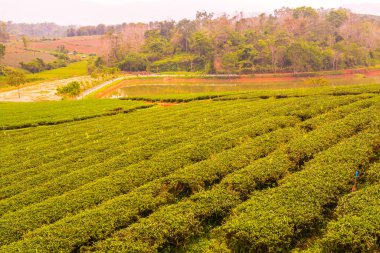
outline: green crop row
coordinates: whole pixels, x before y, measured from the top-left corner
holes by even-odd
[[[16,174],[13,176],[18,177],[25,178],[26,173],[28,173],[31,171],[26,171],[24,167],[24,170],[22,171],[22,175],[18,175]],[[339,105],[344,104],[349,102],[356,101],[353,99],[349,99],[347,100],[343,100],[339,102],[341,104]],[[44,165],[46,166],[58,166],[54,164],[47,163],[47,164]],[[9,176],[7,177],[12,177],[12,175],[7,175]],[[48,157],[51,157],[49,158],[54,160],[51,156]],[[91,150],[90,150],[87,152],[91,153]],[[7,185],[4,182],[2,183],[5,185]],[[279,104],[276,105],[279,106]],[[270,109],[268,108],[267,108],[265,109]],[[254,113],[254,112],[255,111],[251,112]],[[41,170],[41,168],[38,169]],[[10,180],[8,181],[13,181],[11,180]],[[75,155],[74,158],[75,160]],[[276,106],[275,104],[274,106]],[[97,146],[96,144],[95,146]],[[37,154],[36,156],[38,156]],[[41,158],[40,160],[42,160]],[[56,160],[58,159],[54,159]],[[57,163],[59,163],[58,161]],[[9,174],[9,170],[8,173]]]
[[[75,154],[79,153],[79,157],[86,157],[87,154],[92,154],[96,152],[102,152],[106,149],[110,149],[113,145],[108,143],[112,141],[112,133],[122,131],[116,137],[115,143],[120,145],[121,142],[125,150],[127,150],[128,143],[139,141],[141,146],[142,145],[149,142],[153,135],[165,136],[165,134],[171,135],[175,135],[175,132],[167,133],[168,130],[173,129],[178,132],[182,132],[194,128],[204,127],[204,125],[210,125],[213,121],[199,123],[199,122],[189,119],[183,119],[180,115],[172,120],[168,119],[166,126],[164,121],[158,124],[154,122],[145,122],[150,124],[137,129],[138,135],[130,135],[123,130],[124,124],[121,124],[112,126],[112,122],[107,124],[111,125],[104,128],[107,130],[102,130],[102,138],[95,139],[94,142],[86,138],[86,142],[82,140],[83,145],[77,148],[70,148],[55,152],[50,151],[46,148],[40,148],[33,152],[29,151],[34,155],[35,159],[29,159],[28,165],[22,164],[18,166],[10,166],[2,170],[1,173],[8,174],[5,176],[14,178],[14,176],[25,179],[25,175],[34,175],[32,171],[28,170],[29,167],[34,168],[34,171],[41,171],[41,168],[37,168],[38,165],[42,164],[49,167],[56,167],[65,163],[59,163],[64,155],[69,162],[72,158],[76,163],[81,162]],[[219,112],[221,108],[214,108],[209,114],[208,111],[192,113],[192,116],[196,117],[199,115],[203,115],[205,120],[210,117],[217,117],[221,114]],[[225,114],[219,125],[222,125],[224,118],[238,117],[233,115],[233,112],[228,112],[232,107],[226,106],[228,107],[224,107],[228,113]],[[256,111],[246,107],[246,110],[247,117]],[[54,142],[54,138],[50,138],[48,142]],[[88,135],[92,136],[94,133],[89,131]],[[18,172],[19,170],[21,174],[10,175]],[[128,120],[132,120],[134,119],[128,116]],[[245,109],[241,104],[240,108]],[[215,120],[215,125],[219,122]],[[208,127],[212,130],[212,125]],[[148,128],[148,132],[143,131]],[[270,109],[269,107],[265,107],[265,109]],[[117,144],[115,147],[120,148]],[[114,120],[121,120],[118,118]],[[87,133],[86,129],[83,131]],[[139,140],[136,139],[141,136]],[[177,126],[182,125],[182,127]]]
[[[202,94],[202,93],[191,94],[191,95],[187,94],[183,94],[163,95],[155,96],[135,97],[121,98],[121,100],[142,101],[157,102],[161,102],[178,103],[195,101],[200,100],[208,100],[216,98],[220,98],[231,93],[221,93],[217,92],[219,93],[206,93]]]
[[[22,194],[17,195],[10,199],[0,201],[0,205],[1,215],[5,212],[18,209],[28,204],[40,201],[47,197],[56,195],[75,188],[103,176],[107,176],[111,172],[123,169],[127,166],[150,157],[153,153],[157,158],[162,153],[168,150],[176,151],[182,144],[178,144],[178,140],[184,140],[198,142],[206,136],[211,136],[218,133],[237,128],[243,125],[257,121],[257,118],[249,119],[244,119],[240,121],[236,121],[237,117],[224,117],[223,120],[211,122],[208,124],[204,124],[200,127],[196,127],[191,130],[191,121],[186,127],[181,129],[182,131],[175,133],[169,133],[169,136],[160,140],[162,135],[159,131],[155,137],[156,141],[150,140],[147,145],[130,150],[124,151],[124,154],[120,156],[114,156],[107,162],[77,169],[66,176],[60,177],[38,188],[30,190]],[[251,109],[239,107],[243,116],[244,110],[250,113]],[[221,123],[227,123],[227,119],[234,121],[232,125]],[[188,139],[188,134],[192,132],[193,139]],[[88,165],[97,161],[97,160],[90,161]],[[176,144],[181,145],[176,148]],[[112,156],[112,152],[108,155]],[[141,166],[145,165],[142,162]],[[214,131],[209,130],[214,129]]]
[[[328,214],[336,202],[338,197],[349,191],[352,187],[354,171],[358,168],[365,169],[376,149],[380,144],[380,138],[379,117],[377,122],[367,131],[361,133],[348,140],[341,143],[327,152],[317,156],[310,162],[305,165],[305,169],[285,178],[278,187],[256,193],[246,202],[234,210],[232,217],[222,228],[229,246],[233,251],[260,252],[284,251],[292,247],[301,238],[309,236],[315,232],[327,219]]]
[[[181,108],[164,108],[173,114],[172,117],[162,117],[167,119],[163,121],[155,116],[156,113],[161,111],[150,109],[137,114],[126,115],[123,117],[116,117],[110,120],[92,121],[69,126],[63,125],[40,129],[38,135],[43,132],[43,136],[49,136],[57,141],[57,145],[52,145],[43,138],[39,138],[35,132],[29,134],[29,138],[18,141],[18,145],[13,142],[10,143],[17,152],[12,153],[8,150],[8,146],[4,146],[4,153],[15,157],[16,159],[21,156],[24,158],[19,160],[24,161],[19,167],[25,168],[33,166],[39,163],[45,163],[48,161],[57,160],[54,155],[61,157],[66,154],[66,146],[69,151],[77,145],[84,142],[78,137],[82,136],[88,140],[92,140],[100,142],[105,139],[108,140],[108,132],[115,133],[119,130],[123,133],[127,134],[128,130],[123,129],[126,123],[133,128],[136,115],[138,118],[137,130],[140,127],[140,131],[146,129],[151,131],[151,124],[155,125],[159,124],[165,127],[165,121],[172,122],[176,118],[179,120],[187,116],[190,117],[197,115],[193,115],[194,111],[188,112],[181,106]],[[231,115],[240,106],[248,105],[248,103],[238,103],[234,104],[224,103],[196,103],[189,108],[194,107],[198,113],[204,116],[203,120],[208,118],[207,109],[213,110],[213,117],[224,116],[221,110],[225,109],[227,115]],[[263,103],[250,103],[250,107],[253,113],[260,110],[264,111],[277,106],[269,102],[267,106]],[[33,151],[38,152],[45,151],[45,156],[32,157],[35,159],[25,159],[29,156],[34,155]],[[69,143],[66,142],[66,136],[60,134],[63,130],[69,137],[73,141]],[[18,146],[23,144],[23,141],[28,141],[27,150]],[[38,143],[32,143],[36,138],[43,145],[38,145]],[[126,140],[125,136],[118,135],[120,139]],[[12,135],[9,138],[11,142],[16,137]],[[4,168],[8,168],[11,164],[3,164]],[[145,118],[146,126],[140,117]],[[6,169],[0,173],[8,174]],[[1,136],[5,143],[6,137]],[[183,112],[185,114],[181,115],[177,112]],[[197,122],[199,124],[208,122]],[[6,162],[11,163],[8,158]],[[52,149],[57,151],[52,153]],[[78,129],[82,130],[77,133]],[[224,106],[219,108],[216,106]],[[162,112],[165,109],[161,108]],[[101,138],[96,138],[100,135]],[[187,108],[190,106],[183,106]],[[279,107],[281,104],[277,104]],[[255,108],[257,104],[258,108]],[[157,117],[160,117],[159,113]],[[63,154],[61,151],[65,151]]]
[[[356,203],[350,195],[339,199],[352,188],[354,164],[358,164],[362,175],[360,187],[365,180],[377,185],[378,172],[375,165],[367,170],[368,164],[373,161],[380,145],[380,96],[375,94],[380,87],[357,87],[343,90],[333,89],[305,90],[298,94],[281,93],[260,98],[253,91],[245,99],[229,101],[203,100],[165,108],[157,106],[136,112],[48,126],[2,131],[0,153],[0,252],[70,252],[89,251],[180,252],[180,248],[199,237],[204,238],[203,243],[211,246],[207,251],[287,251],[295,246],[305,248],[304,241],[314,239],[315,231],[319,233],[318,248],[325,250],[336,247],[366,251],[376,249],[376,201],[362,196],[376,196],[376,192],[359,189]],[[348,244],[343,236],[341,241],[331,235],[343,233],[346,224],[342,219],[353,216],[365,226],[356,238],[366,237],[366,242]],[[329,220],[339,200],[338,208],[324,235],[321,230]],[[365,211],[356,207],[366,199],[372,208]],[[215,237],[210,238],[209,230],[218,231]],[[278,220],[285,220],[287,225],[278,225]],[[324,174],[332,177],[321,182]],[[259,216],[266,213],[274,219]],[[304,194],[298,187],[307,188]],[[288,198],[296,203],[287,203]]]
[[[337,109],[325,114],[323,114],[319,116],[304,122],[301,125],[301,127],[308,131],[311,130],[315,129],[320,123],[322,121],[328,122],[329,121],[334,121],[344,116],[359,110],[364,109],[369,107],[378,101],[380,101],[378,97],[369,98],[365,95],[362,97],[364,98],[346,106],[338,107]],[[357,98],[361,98],[359,95]]]
[[[372,173],[378,177],[370,178],[375,184],[343,197],[339,202],[336,212],[337,220],[329,222],[329,223],[321,241],[322,248],[324,252],[376,252],[380,251],[380,179],[378,176],[380,173],[380,163],[377,163],[369,168],[368,172]]]
[[[299,89],[269,90],[250,91],[244,92],[240,92],[236,94],[226,94],[220,97],[215,100],[225,100],[248,99],[267,98],[271,97],[280,98],[299,97],[316,96],[341,96],[348,95],[371,94],[380,94],[380,88],[378,84],[374,84],[372,85],[359,86],[337,87],[323,87],[313,88]]]
[[[12,194],[12,189],[14,189],[17,185],[14,180],[16,178],[21,178],[25,179],[26,176],[32,174],[32,176],[34,172],[42,172],[46,169],[43,168],[50,168],[50,166],[57,168],[58,165],[58,172],[59,170],[60,160],[56,159],[55,158],[56,164],[47,163],[42,167],[36,167],[35,169],[31,170],[24,170],[20,173],[16,173],[12,175],[8,175],[0,180],[4,186],[8,186],[11,182],[13,185],[10,190]],[[91,162],[91,154],[93,150],[89,149],[91,150],[86,150],[83,155],[89,155],[86,160],[80,162]],[[349,102],[353,102],[349,99],[347,100],[343,100],[338,102],[339,105],[345,104]],[[27,187],[27,185],[23,184],[25,182],[20,182],[20,187]],[[80,163],[75,163],[76,167],[80,166],[82,164]],[[248,108],[253,114],[256,111],[249,108]],[[277,103],[272,106],[274,107],[278,107],[279,103]],[[269,106],[264,109],[269,110]],[[104,157],[99,157],[100,161]],[[112,148],[109,152],[112,154]],[[117,154],[119,150],[115,150]],[[121,144],[116,141],[114,141],[118,144]],[[191,121],[189,124],[191,128]],[[301,103],[301,105],[306,105],[302,103]],[[185,130],[183,128],[179,130]],[[97,147],[97,144],[93,146]],[[69,162],[71,159],[69,158],[68,158]],[[107,143],[109,142],[105,141],[107,145]],[[75,155],[74,157],[73,159],[75,159]],[[120,148],[123,149],[124,147]],[[282,111],[284,111],[283,108]],[[189,128],[188,125],[187,128]],[[37,179],[38,181],[38,176]]]
[[[56,102],[24,103],[0,103],[0,112],[2,116],[0,122],[0,129],[14,129],[30,127],[41,125],[50,125],[73,121],[86,119],[101,116],[122,113],[135,108],[142,108],[153,105],[147,105],[141,102],[126,101],[118,100],[91,101],[85,100],[80,101],[64,101]]]
[[[50,127],[29,128],[16,131],[4,131],[4,135],[2,138],[6,144],[12,144],[12,140],[21,141],[25,138],[25,135],[28,135],[36,137],[42,137],[46,136],[46,134],[51,134],[53,129],[65,129],[66,126],[71,126],[71,131],[73,134],[81,132],[81,128],[73,128],[72,126],[78,125],[86,126],[89,121],[92,125],[96,124],[97,125],[107,124],[110,120],[106,117],[100,117],[100,118],[83,121],[73,122],[62,125],[55,126],[54,128]],[[153,107],[148,110],[143,110],[138,113],[143,118],[150,114],[154,111],[158,115],[166,117],[168,116],[172,116],[175,111],[180,111],[186,114],[189,109],[199,108],[200,103],[195,103],[190,106],[185,104],[180,106],[172,108],[169,110],[164,110],[170,108],[162,108],[157,106]],[[42,142],[43,140],[40,138],[39,138],[29,140],[34,143]],[[129,117],[125,115],[117,115],[122,120]],[[141,119],[137,117],[136,122],[142,123]],[[208,103],[204,103],[203,106],[208,107]],[[135,121],[130,122],[133,126],[135,123]],[[60,132],[54,132],[54,134],[60,134]],[[74,137],[73,135],[69,137]]]
[[[77,194],[80,198],[84,198],[81,196],[86,196],[86,201],[88,201],[90,195],[99,198],[96,193],[103,189],[108,189],[107,193],[110,197],[114,196],[111,193],[118,189],[118,187],[114,186],[115,190],[110,190],[115,183],[121,178],[124,180],[128,180],[128,177],[121,177],[122,174],[118,173],[115,177],[111,177],[108,179],[103,180],[102,184],[91,187],[84,192],[88,192],[87,196],[83,191],[85,189],[79,188]],[[335,107],[343,103],[344,102],[333,99],[335,100],[329,101],[321,101],[322,104],[326,104],[323,107],[316,103],[313,104],[313,101],[308,101],[314,105],[310,110],[311,115],[315,115],[317,113],[321,113],[325,111]],[[52,208],[58,209],[56,201],[56,198],[51,199],[46,202],[50,204],[51,208],[45,205],[37,205],[39,209],[35,209],[27,210],[28,212],[41,214],[41,212],[48,212],[44,215],[45,219],[52,215],[57,215],[57,211],[52,211],[51,207]],[[253,133],[258,126],[260,130],[261,125],[268,127],[272,127],[268,120],[264,122],[260,125],[255,125],[251,126],[253,122],[257,121],[257,119],[252,121],[252,123],[247,125],[247,127],[241,128],[236,129],[233,131],[237,138],[247,133]],[[81,201],[77,198],[73,198],[74,195],[66,194],[60,199],[68,201],[74,204],[71,206],[75,207],[78,203],[85,202],[85,200]],[[289,111],[290,107],[279,108],[277,113],[288,113],[292,114],[294,112]],[[18,212],[19,216],[26,217],[23,219],[27,219],[30,217],[22,210]],[[140,172],[141,168],[146,170],[147,165],[145,163],[144,167],[137,167],[136,172]],[[210,140],[209,139],[208,143],[218,143],[217,139],[214,138]],[[222,140],[226,143],[231,143],[231,139],[226,139],[222,136]],[[299,104],[293,106],[293,108],[297,109],[305,105]],[[7,220],[20,220],[10,214],[10,218]],[[272,120],[275,123],[274,128],[278,121],[276,118]],[[301,113],[305,114],[305,109],[303,109]],[[24,225],[27,223],[19,221]],[[66,202],[65,206],[70,206]],[[178,149],[174,152],[178,153]],[[160,172],[162,174],[162,166]],[[187,151],[183,153],[189,153]],[[81,172],[80,175],[84,175]],[[199,152],[195,149],[194,151]],[[126,186],[131,186],[127,184]],[[12,204],[17,204],[16,202]],[[129,181],[123,182],[125,183]],[[172,154],[169,155],[172,156]],[[127,171],[130,172],[130,170]],[[67,213],[67,207],[66,210]]]
[[[209,99],[224,100],[251,99],[259,99],[257,98],[265,99],[271,97],[281,98],[288,97],[317,96],[315,95],[331,95],[335,96],[350,95],[355,95],[367,93],[380,94],[380,89],[378,83],[373,85],[341,87],[325,87],[301,89],[302,88],[295,89],[273,90],[238,91],[236,92],[210,92],[206,93],[184,94],[167,94],[125,98],[126,100],[149,101],[158,102],[156,101],[167,102],[187,102],[197,100],[205,100]]]
[[[252,136],[263,134],[273,129],[280,127],[284,124],[282,118],[276,118],[265,120],[252,126],[246,127],[241,127],[225,133],[217,135],[206,141],[194,143],[189,142],[182,148],[161,154],[154,159],[137,164],[127,169],[118,171],[108,176],[70,192],[54,198],[50,198],[43,202],[28,207],[16,212],[5,215],[0,219],[3,227],[0,231],[0,240],[2,244],[14,241],[20,238],[26,231],[37,228],[45,224],[51,223],[69,214],[92,206],[116,196],[128,192],[134,188],[160,177],[167,175],[180,168],[203,160],[212,155],[235,146],[240,143],[245,135]],[[78,173],[79,179],[82,173]]]
[[[323,252],[380,252],[380,246],[379,240],[380,236],[380,204],[379,200],[380,192],[380,185],[375,185],[364,190],[359,193],[358,197],[363,199],[362,203],[350,203],[355,212],[350,211],[340,216],[338,220],[329,223],[321,242],[322,246]],[[356,210],[358,204],[363,205],[363,207]],[[350,200],[351,202],[356,200],[357,199]]]
[[[314,155],[327,147],[337,143],[343,138],[346,138],[354,134],[358,131],[365,128],[377,114],[380,107],[378,106],[373,106],[360,112],[351,114],[342,120],[340,120],[331,124],[327,127],[318,129],[305,135],[302,140],[298,140],[290,141],[285,150],[280,152],[273,157],[271,161],[271,166],[267,166],[272,169],[263,175],[267,176],[273,174],[273,179],[268,181],[278,181],[275,179],[281,178],[278,176],[284,176],[288,173],[300,170],[306,161],[313,159]],[[256,171],[248,167],[238,172],[231,181],[227,180],[226,181],[230,188],[244,193],[246,198],[251,191],[251,188],[256,187],[250,185],[249,178],[256,176]]]
[[[310,159],[310,154],[319,152],[332,146],[342,138],[355,134],[359,129],[364,116],[370,118],[375,111],[372,107],[372,115],[369,110],[361,112],[362,117],[361,120],[355,120],[357,116],[352,116],[334,124],[328,124],[326,126],[311,132],[306,137],[303,135],[291,141],[283,148],[243,169],[239,170],[225,177],[218,186],[209,191],[201,192],[190,197],[190,199],[171,206],[165,207],[154,213],[147,218],[115,234],[113,238],[100,243],[95,248],[95,250],[106,251],[145,251],[150,252],[165,248],[176,247],[182,242],[200,231],[205,222],[213,224],[226,215],[230,209],[238,204],[244,199],[247,192],[264,187],[268,184],[285,176],[288,171],[298,162],[292,160],[291,157],[298,157],[299,161],[303,160],[302,154],[306,155]],[[245,179],[245,184],[238,188],[230,188],[231,182],[241,182],[241,174],[246,174]],[[335,138],[331,137],[337,126],[343,126],[347,126],[346,131],[336,132]],[[278,166],[283,169],[279,174]],[[331,132],[331,134],[326,136],[325,132]],[[281,155],[284,150],[286,152]],[[251,174],[247,174],[250,170]],[[303,145],[307,143],[310,145]]]
[[[143,110],[136,113],[114,116],[110,118],[99,118],[95,120],[88,120],[74,123],[70,123],[56,126],[44,127],[14,131],[7,131],[0,137],[8,153],[10,152],[9,150],[15,151],[14,155],[30,155],[30,152],[44,148],[54,148],[59,152],[59,148],[50,146],[43,137],[49,137],[53,139],[60,145],[71,147],[70,144],[75,145],[83,143],[78,136],[82,136],[90,140],[98,140],[98,137],[102,137],[103,132],[110,133],[114,133],[121,130],[127,135],[130,127],[135,130],[139,128],[142,130],[149,130],[151,124],[155,125],[159,124],[163,125],[165,123],[155,117],[162,117],[169,121],[176,118],[180,119],[180,113],[185,117],[194,113],[205,113],[213,107],[214,113],[218,112],[213,104],[209,103],[193,103],[190,105],[184,105],[168,108],[154,107],[148,110]],[[19,145],[28,140],[28,150],[20,149]],[[220,106],[237,106],[232,104],[221,103]],[[128,124],[128,128],[125,128],[126,124]],[[145,122],[150,125],[144,125]],[[112,131],[114,129],[117,131]]]
[[[114,160],[119,154],[123,154],[128,158],[119,158],[124,161],[130,157],[134,157],[138,160],[137,156],[129,156],[130,153],[134,153],[131,148],[137,147],[141,154],[140,159],[144,159],[144,157],[148,157],[159,149],[163,149],[182,141],[188,140],[188,131],[192,132],[199,129],[195,127],[196,122],[183,119],[176,119],[168,121],[164,132],[163,130],[164,125],[158,125],[158,127],[150,126],[148,131],[141,131],[139,134],[127,137],[132,139],[126,142],[125,138],[120,138],[113,140],[109,135],[105,134],[104,141],[100,140],[100,145],[97,143],[91,143],[92,148],[88,148],[85,144],[78,149],[74,149],[72,154],[66,154],[67,158],[59,159],[53,159],[53,163],[45,163],[41,166],[36,166],[31,170],[23,170],[19,173],[8,174],[0,179],[3,188],[11,184],[10,188],[1,189],[0,193],[1,198],[7,197],[17,192],[18,189],[27,188],[36,181],[32,180],[29,185],[25,183],[26,176],[35,174],[45,176],[46,174],[41,172],[47,171],[50,172],[52,167],[59,172],[66,170],[69,172],[73,171],[73,165],[76,170],[95,163],[98,164],[112,157]],[[223,120],[215,121],[215,124],[210,123],[208,127],[215,130],[218,129],[218,125],[223,125],[226,121],[228,115],[226,115]],[[157,143],[157,139],[162,139],[163,136],[167,137],[163,144]],[[144,145],[148,144],[155,148],[143,149]],[[198,139],[200,133],[199,132],[193,136]],[[17,178],[24,179],[17,184]],[[183,124],[183,127],[178,128],[178,124]],[[86,158],[79,161],[77,159],[82,157]],[[203,113],[204,117],[209,114]],[[193,114],[195,117],[199,114]],[[79,157],[74,154],[78,153]],[[54,177],[54,174],[49,177]],[[37,176],[37,181],[40,179]],[[38,156],[38,153],[34,155]],[[10,167],[8,171],[12,169]]]
[[[62,249],[69,251],[79,245],[83,245],[92,239],[101,239],[110,234],[118,227],[127,225],[134,221],[137,216],[147,214],[161,205],[175,202],[177,200],[186,196],[186,192],[192,188],[194,191],[209,184],[217,181],[216,177],[221,177],[236,169],[238,169],[253,160],[265,155],[278,146],[281,142],[290,139],[297,131],[290,129],[284,129],[262,136],[249,140],[245,143],[230,150],[223,152],[208,160],[189,166],[174,173],[166,177],[156,180],[129,193],[109,201],[94,209],[86,211],[75,216],[64,219],[48,227],[34,231],[41,236],[46,235],[46,231],[54,231],[56,242],[46,243],[42,246],[44,250],[55,250],[58,245]],[[94,226],[94,219],[98,220],[99,226]],[[81,236],[77,236],[79,223]],[[25,236],[29,239],[29,234]],[[266,146],[262,146],[265,142]]]
[[[233,117],[234,112],[237,108],[248,109],[245,110],[247,115],[258,113],[258,112],[272,109],[287,104],[285,103],[274,103],[264,107],[260,104],[256,104],[251,107],[245,107],[243,103],[238,103],[234,107],[221,104],[216,104],[212,107],[212,111],[208,110],[205,110],[193,112],[188,116],[197,117],[200,115],[204,116],[204,122],[195,122],[191,119],[183,119],[182,115],[170,118],[165,121],[162,121],[158,119],[155,121],[149,120],[151,121],[146,122],[150,127],[141,127],[140,132],[138,127],[136,131],[141,133],[139,135],[146,138],[144,135],[149,133],[148,137],[150,137],[151,133],[158,132],[155,134],[165,135],[167,128],[171,127],[178,128],[184,128],[183,130],[190,128],[186,125],[192,123],[195,125],[192,127],[200,125],[210,124],[210,120],[206,122],[207,118],[213,119],[212,118],[225,116],[223,118],[228,117],[226,116]],[[107,137],[114,137],[108,135],[122,130],[123,125],[128,122],[123,123],[114,126],[113,128],[106,126],[107,132],[102,128],[102,138],[97,139],[96,145],[91,145],[89,146],[94,146],[97,148],[100,144],[104,147],[108,147],[110,142],[112,138]],[[135,140],[137,136],[130,135],[124,130],[121,134],[114,136],[116,138],[115,142],[118,143],[120,140],[121,143],[130,141],[130,139]],[[50,161],[56,161],[64,155],[66,156],[73,155],[70,153],[66,153],[66,149],[64,153],[56,152],[57,157],[54,156],[55,153],[48,152],[47,160],[43,161],[43,164],[46,164]],[[34,168],[40,164],[44,157],[40,157],[35,159],[35,163],[32,163]],[[42,147],[33,152],[46,152],[50,150],[41,150],[45,147]],[[9,175],[11,172],[11,167],[7,170],[3,170],[2,172]],[[96,133],[89,131],[89,136],[93,139],[92,135],[96,135]],[[153,114],[149,114],[145,117],[152,118],[154,115],[155,110]],[[78,153],[78,148],[72,148],[74,153]],[[87,132],[86,127],[81,124],[80,128],[81,127]],[[89,144],[85,141],[82,149]],[[128,117],[127,120],[133,120],[133,117]],[[222,113],[222,109],[226,109],[226,113]],[[147,128],[150,132],[143,133]],[[39,157],[38,153],[34,153],[33,155]],[[23,171],[24,173],[26,168],[22,166]],[[122,119],[118,118],[114,119],[119,121]],[[110,121],[109,126],[114,122]],[[255,105],[260,106],[256,109]],[[60,125],[58,130],[62,129]],[[127,138],[123,137],[127,134]],[[105,146],[103,142],[107,142]],[[55,166],[54,163],[50,165]],[[37,146],[34,143],[33,146]],[[22,177],[26,177],[23,174]],[[60,136],[58,137],[64,139]],[[235,108],[235,110],[231,109]],[[91,128],[91,124],[89,127]]]
[[[74,150],[75,154],[84,145],[88,145],[88,141],[98,141],[101,145],[104,140],[108,140],[114,137],[121,141],[129,141],[125,136],[132,138],[134,133],[140,133],[143,131],[153,131],[155,126],[166,126],[165,122],[161,122],[154,118],[155,115],[165,117],[167,117],[170,112],[173,113],[174,109],[170,109],[166,114],[163,114],[164,110],[148,110],[138,114],[138,119],[134,114],[118,116],[111,119],[81,122],[79,124],[71,125],[66,124],[47,128],[39,128],[39,131],[21,131],[21,135],[22,139],[17,140],[15,134],[3,137],[4,145],[4,155],[10,155],[14,156],[16,161],[7,161],[8,163],[2,165],[3,168],[15,167],[11,165],[17,165],[24,170],[30,167],[34,167],[39,164],[57,160],[57,156],[60,158],[65,155],[71,156],[69,151]],[[181,117],[175,117],[168,117],[167,127],[171,126],[176,127],[181,121]],[[206,105],[202,108],[195,105],[192,111],[195,109],[198,114],[207,116],[210,106]],[[1,171],[2,175],[10,174],[9,169]],[[8,138],[10,140],[10,144],[15,152],[7,145],[5,143]],[[28,141],[27,149],[19,147]],[[45,155],[36,155],[36,152],[44,152]],[[182,107],[185,116],[188,110]],[[18,158],[20,155],[24,158],[20,162]],[[218,111],[215,108],[212,110],[214,114]],[[128,124],[129,128],[125,130],[125,124]],[[50,137],[49,141],[46,141],[45,137]],[[82,142],[84,137],[87,142]],[[50,145],[53,140],[55,145]],[[174,121],[177,118],[178,122]],[[37,143],[32,140],[37,140]],[[150,125],[143,125],[147,123]]]
[[[367,175],[367,180],[371,183],[380,183],[380,162],[378,162],[368,170]],[[380,157],[380,154],[379,155]]]

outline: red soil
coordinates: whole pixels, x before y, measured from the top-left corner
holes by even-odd
[[[177,103],[168,103],[164,102],[166,103],[161,102],[163,103],[159,103],[157,104],[163,107],[169,107],[174,106],[179,104]]]
[[[372,71],[365,74],[368,76],[380,76],[380,70],[375,70],[377,71]]]

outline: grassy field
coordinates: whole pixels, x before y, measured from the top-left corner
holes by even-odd
[[[3,129],[0,137],[0,252],[245,252],[376,252],[380,251],[379,236],[380,132],[380,85],[367,86],[269,91],[175,95],[131,100],[93,100],[27,104],[0,103],[1,123]],[[356,169],[360,174],[357,192],[351,193]],[[169,107],[162,107],[155,101],[168,101],[179,103]]]
[[[51,70],[43,71],[38,73],[32,74],[27,74],[27,85],[31,85],[43,82],[50,81],[58,80],[68,78],[87,75],[87,61],[82,61],[78,62],[72,63],[65,67]],[[7,85],[6,77],[0,75],[0,91],[8,90],[14,88]]]
[[[31,74],[27,75],[27,77],[30,81],[37,80],[35,81],[48,80],[55,80],[68,78],[72,77],[77,76],[87,75],[87,61],[79,61],[81,62],[76,62],[71,64],[66,67],[50,70],[40,72],[35,74]]]

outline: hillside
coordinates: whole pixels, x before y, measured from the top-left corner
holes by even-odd
[[[1,120],[0,173],[0,252],[251,252],[280,252],[293,250],[297,252],[375,252],[379,250],[379,216],[380,204],[378,200],[380,177],[380,85],[365,85],[353,87],[303,89],[176,95],[157,97],[148,102],[133,100],[66,101],[50,103],[0,103]],[[357,191],[351,193],[355,178],[355,171],[359,172]],[[171,101],[165,107],[155,101]]]

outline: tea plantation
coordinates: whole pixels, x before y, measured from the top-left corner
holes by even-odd
[[[367,86],[230,93],[195,94],[159,97],[139,97],[120,100],[93,100],[22,104],[16,103],[0,103],[0,252],[301,252],[380,252],[380,84]],[[352,191],[357,170],[357,191]],[[176,102],[162,107],[159,102]]]

